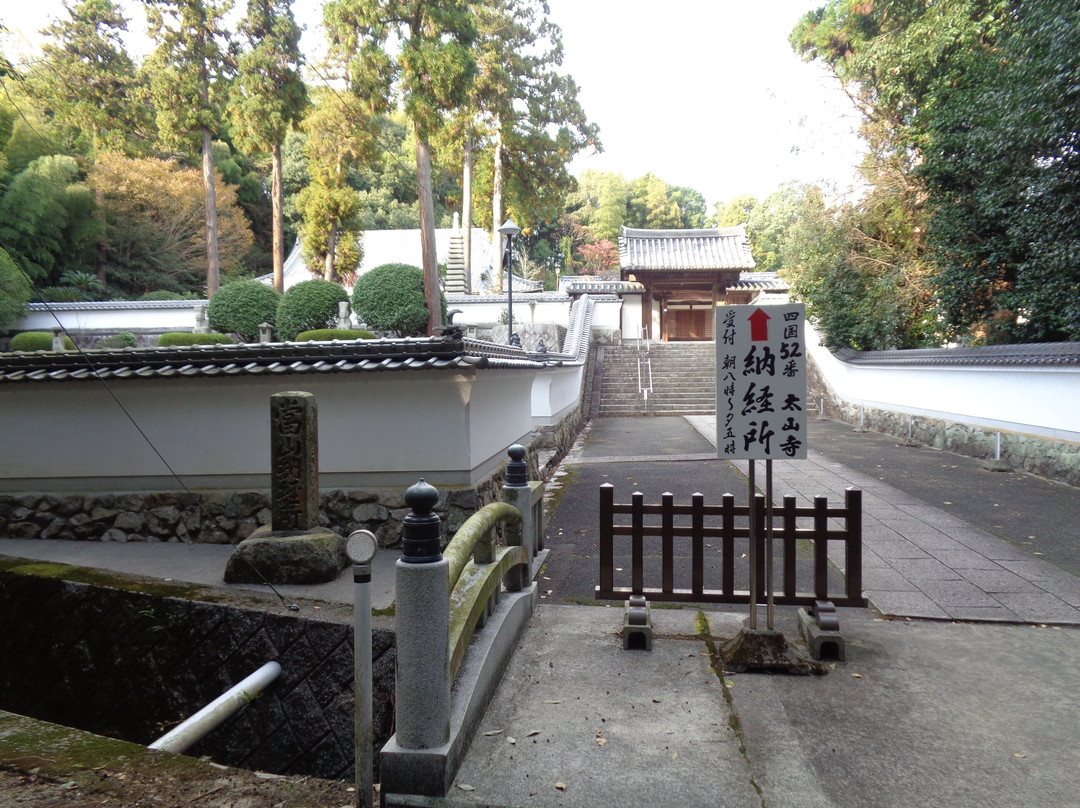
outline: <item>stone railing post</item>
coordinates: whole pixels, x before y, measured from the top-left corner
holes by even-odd
[[[543,483],[539,481],[528,481],[527,466],[524,460],[526,452],[525,448],[519,444],[513,444],[508,450],[509,460],[506,467],[506,476],[501,495],[502,501],[517,508],[522,513],[521,530],[521,545],[527,549],[530,562],[536,559],[537,552],[543,549]],[[527,585],[527,579],[519,582],[522,587]]]
[[[428,749],[448,743],[451,707],[449,648],[449,564],[441,553],[441,521],[433,511],[438,499],[438,491],[422,479],[405,492],[405,503],[412,510],[403,520],[402,554],[396,565],[396,620],[397,642],[396,698],[396,741],[402,749]]]
[[[192,329],[193,333],[211,333],[211,328],[208,321],[208,301],[199,301],[194,305],[195,325]]]

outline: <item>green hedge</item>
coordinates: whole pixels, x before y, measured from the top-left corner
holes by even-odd
[[[23,332],[12,337],[12,350],[29,352],[38,351],[51,351],[53,339],[50,332]],[[75,350],[76,346],[70,338],[64,335],[64,350]]]
[[[244,342],[257,342],[259,337],[259,325],[265,323],[274,324],[277,310],[281,297],[272,287],[255,280],[246,279],[233,282],[221,287],[210,299],[207,312],[209,324],[216,332],[237,334]]]
[[[198,345],[231,344],[232,340],[226,334],[210,333],[168,332],[161,335],[157,342],[157,346],[187,346]]]
[[[318,329],[301,332],[296,336],[294,341],[316,341],[339,340],[359,340],[374,339],[375,335],[371,332],[365,330],[329,328],[325,329]]]
[[[137,346],[137,339],[134,334],[127,332],[120,332],[115,335],[100,339],[95,343],[94,348],[99,349],[128,348],[132,348]]]
[[[355,286],[353,294],[353,308],[359,318],[368,326],[379,330],[396,332],[404,336],[424,335],[427,330],[428,314],[423,285],[423,272],[419,267],[397,263],[382,265],[374,268],[360,277]],[[443,321],[446,317],[446,298],[440,293]]]
[[[163,301],[192,300],[199,299],[192,293],[181,293],[164,290],[157,290],[145,293],[138,298],[139,301]]]
[[[325,280],[313,279],[296,284],[287,290],[281,297],[276,316],[276,324],[279,337],[282,341],[294,341],[298,334],[305,331],[332,328],[336,325],[338,316],[338,304],[349,300],[348,295],[340,285]]]

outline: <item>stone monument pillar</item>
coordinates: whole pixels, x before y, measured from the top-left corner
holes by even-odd
[[[345,538],[319,525],[318,447],[317,405],[311,393],[290,391],[271,395],[271,525],[259,528],[239,544],[227,563],[224,581],[231,583],[261,583],[284,584],[320,583],[334,580],[349,564]]]
[[[306,531],[318,526],[319,508],[318,483],[318,424],[316,398],[308,392],[282,392],[271,395],[271,477],[272,531]]]

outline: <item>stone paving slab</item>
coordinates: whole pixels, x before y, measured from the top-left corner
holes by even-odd
[[[1038,557],[974,527],[958,517],[834,461],[822,453],[811,449],[806,460],[773,460],[774,496],[778,502],[783,495],[794,495],[804,502],[822,494],[839,501],[849,485],[864,490],[864,590],[872,605],[886,615],[903,617],[1080,625],[1080,582],[1073,576]],[[715,436],[715,416],[686,416],[686,420],[711,442]],[[843,548],[837,545],[830,548],[830,561],[843,569]],[[739,460],[733,464],[746,474],[748,463]],[[759,483],[764,484],[763,471],[759,470]]]
[[[612,808],[616,806],[761,807],[762,801],[754,787],[722,682],[711,667],[708,647],[697,635],[697,609],[653,610],[654,643],[652,652],[623,650],[618,634],[622,621],[622,607],[539,606],[507,670],[448,796],[464,802],[529,807]],[[717,635],[734,636],[743,622],[742,614],[710,613],[711,631]]]

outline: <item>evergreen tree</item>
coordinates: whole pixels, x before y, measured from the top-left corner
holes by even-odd
[[[42,46],[42,58],[26,82],[29,93],[51,116],[65,134],[69,143],[90,151],[130,149],[133,141],[146,136],[141,104],[136,99],[138,84],[134,63],[124,49],[121,36],[127,29],[128,20],[112,0],[83,0],[75,5],[65,2],[66,17],[42,31],[53,39]]]
[[[402,100],[404,110],[414,129],[425,294],[429,312],[428,334],[442,325],[438,273],[434,234],[434,214],[431,181],[431,139],[440,129],[445,115],[465,101],[477,66],[469,48],[475,35],[474,21],[465,0],[332,0],[324,6],[324,20],[333,50],[345,63],[350,89],[377,111],[386,111],[396,91]],[[397,42],[390,47],[391,37]]]
[[[935,281],[946,320],[966,338],[994,342],[1080,340],[1080,68],[1080,9],[1048,0],[1032,0],[1016,6],[996,47],[981,49],[966,71],[943,92],[943,99],[929,126],[930,141],[922,174],[928,182],[932,252],[938,266]]]
[[[152,37],[158,45],[147,65],[155,108],[159,137],[164,145],[188,153],[201,153],[202,163],[207,259],[207,294],[211,297],[220,285],[220,260],[218,246],[212,136],[220,120],[220,105],[224,98],[220,83],[231,71],[231,54],[224,17],[231,9],[233,0],[143,0]]]
[[[283,210],[282,142],[298,121],[307,103],[306,89],[299,73],[302,59],[299,49],[300,29],[293,18],[289,0],[248,0],[247,15],[239,27],[250,48],[238,58],[238,73],[231,101],[233,133],[241,147],[251,151],[271,152],[271,181],[274,287],[280,293],[284,291],[283,268],[285,253]]]
[[[305,151],[308,161],[309,184],[296,196],[296,207],[301,216],[301,245],[308,268],[323,266],[323,279],[330,281],[347,279],[360,261],[358,224],[355,218],[359,202],[356,191],[348,184],[349,170],[355,162],[373,151],[372,125],[359,100],[353,94],[328,91],[319,94],[303,122],[306,139]]]

